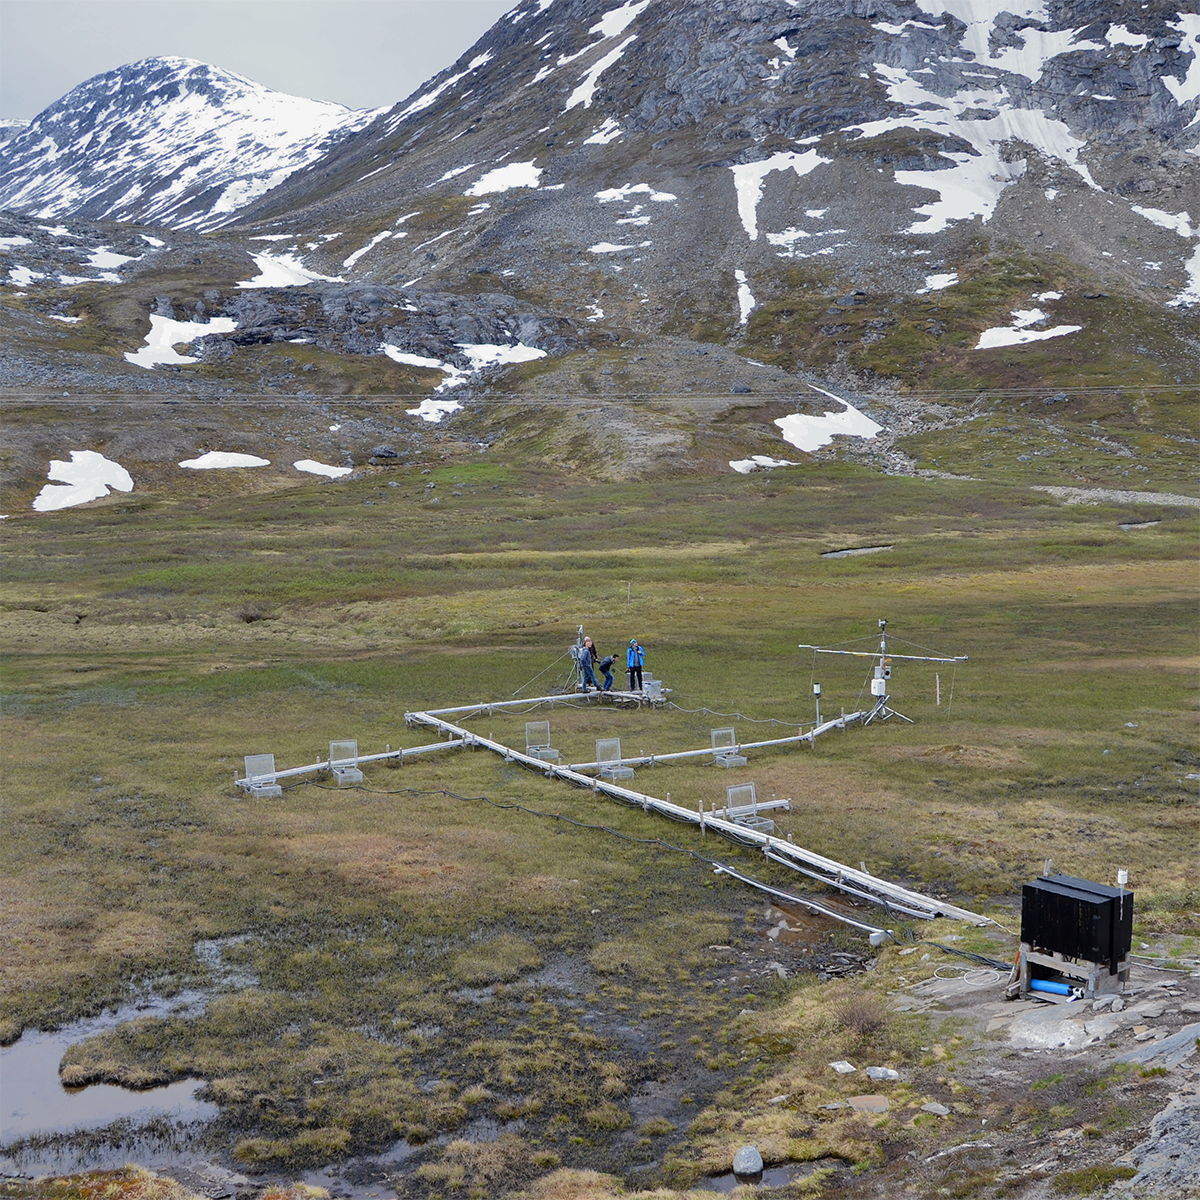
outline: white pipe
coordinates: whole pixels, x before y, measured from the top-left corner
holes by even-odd
[[[879,903],[879,897],[855,888],[835,878],[829,878],[825,875],[790,862],[768,851],[764,851],[765,857],[799,872],[829,887],[835,888],[853,896]],[[923,910],[899,904],[889,900],[888,907],[897,912],[921,919],[932,919],[937,917],[940,911]]]
[[[797,896],[771,887],[724,864],[718,864],[716,869],[766,893],[775,897],[806,908],[812,912],[827,916],[850,925],[870,934],[886,934],[885,930],[875,926],[860,922],[820,903],[807,898]]]
[[[738,753],[745,750],[814,741],[816,737],[835,728],[845,728],[845,723],[859,721],[868,714],[862,712],[855,712],[826,722],[803,734],[742,744],[731,747],[723,747],[720,752]],[[634,766],[665,762],[706,755],[716,755],[718,751],[710,747],[701,749],[643,756],[632,758],[622,757],[620,765]],[[593,770],[602,765],[599,761],[571,764],[571,770]]]
[[[434,716],[480,712],[486,712],[490,714],[492,710],[526,706],[547,703],[571,702],[579,700],[588,701],[602,695],[600,692],[576,693],[565,693],[551,696],[533,697],[515,700],[487,702],[434,710],[426,710],[427,715]],[[602,694],[612,696],[618,693],[610,692]]]
[[[423,710],[430,716],[479,713],[491,714],[493,710],[543,704],[569,703],[577,701],[590,701],[603,698],[624,703],[642,701],[650,698],[644,689],[631,692],[612,689],[607,691],[571,692],[539,697],[529,697],[513,700],[487,702],[433,710]],[[663,688],[664,694],[670,690]]]
[[[465,744],[464,740],[459,739],[446,742],[359,756],[353,762],[338,760],[338,766],[355,766],[360,763],[373,762],[392,758],[412,756],[459,747]],[[331,766],[327,760],[305,766],[275,771],[261,777],[255,777],[254,783],[270,783],[282,778],[292,777],[303,774],[327,769]],[[248,787],[251,782],[247,779],[238,779],[234,782],[239,786]]]
[[[705,813],[703,825],[736,841],[754,843],[765,850],[770,849],[822,869],[828,873],[866,886],[883,895],[977,924],[991,924],[990,919],[939,901],[854,869],[783,840]],[[412,712],[405,715],[406,720],[434,726],[499,753],[508,761],[520,762],[554,778],[560,778],[640,807],[645,811],[653,810],[681,822],[695,825],[700,823],[699,814],[694,810],[581,773],[571,767],[561,767],[533,757],[449,723],[428,712]],[[840,720],[826,723],[831,727],[841,724]]]

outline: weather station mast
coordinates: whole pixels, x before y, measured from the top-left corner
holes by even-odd
[[[863,721],[864,726],[877,718],[883,722],[895,716],[908,723],[914,723],[912,719],[892,707],[889,686],[892,676],[891,665],[893,661],[901,660],[905,661],[953,664],[968,662],[968,656],[942,656],[929,653],[922,655],[889,653],[886,630],[888,621],[882,618],[878,620],[879,634],[879,650],[851,650],[800,643],[798,648],[812,650],[815,655],[837,655],[853,657],[865,657],[875,660],[872,676],[869,680],[871,695],[874,699],[873,707]],[[820,685],[814,683],[814,694],[819,705]],[[908,645],[902,639],[894,639]]]

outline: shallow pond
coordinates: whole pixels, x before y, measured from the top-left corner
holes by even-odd
[[[830,1166],[840,1168],[848,1165],[841,1160],[836,1159],[813,1162],[784,1164],[776,1167],[768,1167],[757,1176],[735,1176],[732,1172],[719,1176],[707,1177],[698,1181],[694,1186],[696,1190],[718,1193],[731,1193],[738,1187],[778,1188],[811,1175],[819,1169]]]
[[[175,1142],[169,1131],[206,1122],[218,1116],[218,1106],[196,1098],[203,1080],[185,1080],[154,1088],[136,1090],[108,1084],[94,1084],[79,1088],[65,1088],[59,1078],[59,1066],[68,1047],[135,1018],[149,1016],[198,1016],[218,990],[252,985],[258,981],[222,964],[222,949],[240,938],[197,943],[197,959],[207,968],[217,987],[183,992],[170,998],[154,995],[50,1032],[27,1031],[17,1042],[0,1050],[0,1169],[32,1173],[85,1165],[98,1168],[123,1165],[130,1157],[131,1140],[138,1141],[136,1130],[153,1124],[141,1161],[153,1158],[148,1142]],[[113,1137],[86,1136],[68,1139],[68,1135],[100,1130],[114,1126]],[[34,1146],[12,1149],[13,1142],[34,1138]]]

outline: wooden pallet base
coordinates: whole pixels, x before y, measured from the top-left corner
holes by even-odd
[[[1128,981],[1129,963],[1127,959],[1120,962],[1115,974],[1110,969],[1110,964],[1068,959],[1059,954],[1047,954],[1035,949],[1028,943],[1022,942],[1017,966],[1006,990],[1008,998],[1035,999],[1052,1003],[1070,1003],[1072,998],[1031,990],[1032,979],[1053,978],[1080,990],[1085,999],[1120,993]]]

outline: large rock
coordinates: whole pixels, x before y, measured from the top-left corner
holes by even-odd
[[[1073,1019],[1074,1015],[1083,1018],[1082,1005],[1075,1008],[1056,1005],[1043,1010],[1023,1013],[1013,1020],[1009,1026],[1009,1041],[1014,1047],[1030,1049],[1067,1048],[1081,1048],[1089,1041],[1089,1035],[1082,1019]]]
[[[1139,1174],[1131,1181],[1134,1188],[1144,1188],[1159,1200],[1177,1196],[1195,1196],[1196,1181],[1200,1176],[1200,1143],[1195,1134],[1200,1125],[1200,1094],[1178,1095],[1152,1121],[1148,1139],[1133,1149],[1127,1157],[1133,1165],[1139,1168]]]
[[[732,1169],[734,1174],[740,1176],[752,1176],[761,1174],[764,1165],[763,1160],[756,1145],[745,1145],[738,1150],[733,1159]]]

